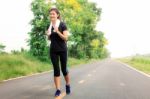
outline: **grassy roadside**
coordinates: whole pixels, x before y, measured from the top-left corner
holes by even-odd
[[[132,66],[137,69],[150,75],[150,57],[148,56],[135,56],[133,57],[124,58],[118,59],[121,61],[130,65],[131,66]]]
[[[0,55],[0,81],[8,79],[17,77],[22,76],[30,75],[36,73],[38,73],[51,70],[52,69],[52,65],[50,63],[46,62],[42,62],[40,61],[34,57],[28,54],[20,53],[22,54],[6,54]],[[71,67],[76,66],[80,64],[83,64],[88,63],[92,61],[95,61],[93,60],[81,59],[69,58],[68,61],[68,66]]]
[[[0,55],[0,81],[5,80],[11,78],[13,78],[21,76],[30,75],[37,72],[41,72],[51,69],[51,65],[50,67],[48,63],[44,63],[39,61],[35,58],[32,56],[25,54],[2,54],[4,55]]]

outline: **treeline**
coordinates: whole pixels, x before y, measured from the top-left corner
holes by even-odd
[[[101,12],[101,8],[97,8],[95,3],[89,3],[88,0],[56,0],[56,2],[51,2],[51,0],[33,0],[32,4],[31,5],[31,9],[33,13],[34,17],[31,21],[31,24],[32,28],[30,33],[29,31],[30,38],[28,41],[30,48],[30,52],[35,56],[42,60],[47,60],[48,52],[48,46],[49,46],[47,38],[45,34],[47,27],[49,23],[49,15],[48,11],[51,7],[55,6],[56,7],[60,10],[61,14],[61,19],[68,24],[67,25],[70,35],[67,45],[68,43],[68,54],[70,57],[81,58],[104,58],[108,56],[109,54],[105,46],[107,42],[106,38],[104,37],[104,33],[100,31],[96,31],[95,28],[97,23],[100,19]]]

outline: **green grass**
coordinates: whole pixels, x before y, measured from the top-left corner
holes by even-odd
[[[11,78],[22,76],[28,75],[39,72],[47,71],[51,69],[51,68],[50,64],[38,61],[37,59],[29,55],[19,54],[3,54],[5,55],[0,55],[0,81],[3,80],[5,80]]]
[[[29,54],[30,53],[20,53],[18,54],[0,54],[0,81],[8,79],[17,77],[21,76],[32,75],[30,74],[38,73],[51,70],[52,68],[52,66],[50,60],[48,64],[48,62],[42,62],[37,59]],[[79,64],[83,64],[88,63],[92,61],[93,61],[95,60],[81,59],[69,58],[68,61],[68,65],[69,67],[78,66]]]
[[[119,60],[128,64],[139,70],[144,72],[148,74],[150,74],[150,57],[148,56],[133,56],[135,57],[131,57],[119,59]]]

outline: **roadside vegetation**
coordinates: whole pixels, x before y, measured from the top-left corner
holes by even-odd
[[[33,56],[28,52],[20,52],[14,51],[14,52],[10,54],[6,53],[0,54],[0,81],[6,80],[12,78],[20,77],[21,76],[25,76],[37,73],[45,72],[46,71],[50,71],[52,69],[52,65],[50,60],[45,61],[45,62],[40,60],[37,58]],[[96,60],[94,59],[83,59],[69,58],[68,60],[68,64],[69,68],[71,67],[75,67],[80,65],[78,64],[83,64],[88,63]]]
[[[133,66],[135,68],[148,74],[150,74],[150,55],[135,55],[137,56],[123,58],[118,60],[122,60],[120,61],[124,62],[130,65],[131,66]]]

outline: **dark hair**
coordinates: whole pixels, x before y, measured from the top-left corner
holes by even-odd
[[[56,8],[52,8],[49,10],[49,14],[51,11],[55,11],[59,16],[58,15],[57,19],[61,19],[59,10]]]

